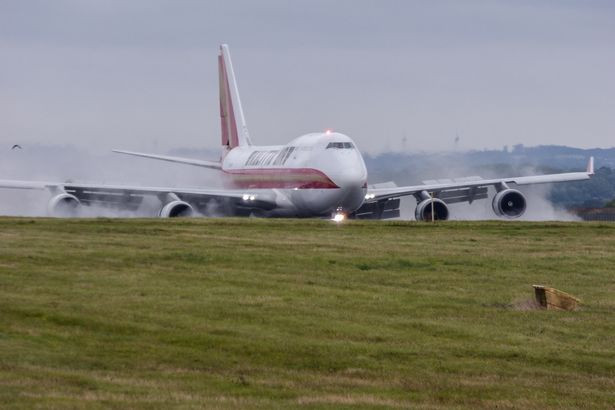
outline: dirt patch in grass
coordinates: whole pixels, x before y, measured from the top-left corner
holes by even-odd
[[[521,311],[544,310],[544,307],[537,302],[535,298],[529,298],[525,299],[517,300],[510,305],[513,310]]]

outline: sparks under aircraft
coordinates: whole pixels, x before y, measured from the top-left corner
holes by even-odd
[[[96,206],[135,210],[146,197],[159,198],[159,217],[175,217],[202,214],[278,217],[319,217],[379,219],[399,217],[400,197],[415,196],[417,203],[415,214],[417,220],[446,220],[449,216],[448,204],[487,198],[488,187],[494,187],[497,192],[492,203],[495,214],[502,217],[513,218],[521,216],[526,210],[526,199],[521,192],[508,186],[583,180],[593,176],[593,158],[589,159],[586,171],[547,175],[492,179],[466,178],[451,180],[426,181],[422,185],[398,187],[391,183],[368,185],[368,176],[362,155],[351,138],[340,133],[328,131],[303,135],[282,146],[257,146],[252,144],[246,124],[227,44],[221,45],[218,60],[222,153],[219,161],[214,161],[114,150],[123,154],[189,165],[219,171],[224,182],[225,189],[123,186],[30,181],[0,180],[0,188],[47,190],[50,194],[48,213],[54,216],[78,216],[81,207]]]

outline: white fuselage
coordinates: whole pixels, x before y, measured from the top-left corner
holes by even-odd
[[[306,134],[282,146],[238,146],[227,152],[223,159],[222,168],[226,183],[229,187],[245,189],[247,193],[269,191],[274,193],[277,207],[271,214],[290,216],[323,216],[335,213],[350,213],[359,208],[364,201],[367,188],[367,171],[361,154],[349,137],[343,134],[332,132]]]

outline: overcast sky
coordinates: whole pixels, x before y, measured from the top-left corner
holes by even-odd
[[[307,132],[330,128],[351,135],[363,151],[374,153],[392,150],[453,150],[456,133],[460,136],[459,149],[500,148],[504,145],[562,144],[583,147],[615,147],[615,1],[318,1],[95,0],[0,0],[0,141],[4,144],[76,144],[94,151],[121,148],[162,152],[175,147],[216,147],[219,143],[217,48],[221,42],[229,43],[251,137],[256,144],[280,144]]]

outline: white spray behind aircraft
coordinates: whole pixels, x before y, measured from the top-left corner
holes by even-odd
[[[585,180],[593,176],[593,158],[590,158],[585,172],[494,179],[466,178],[425,182],[421,185],[398,187],[391,183],[368,186],[366,168],[361,154],[350,137],[340,133],[328,131],[303,135],[282,146],[257,146],[252,144],[246,123],[227,44],[221,46],[218,58],[222,154],[219,162],[116,150],[118,153],[218,170],[224,178],[225,189],[207,189],[104,185],[33,181],[0,180],[0,188],[48,190],[51,196],[48,205],[48,214],[56,216],[78,216],[81,208],[92,205],[124,209],[137,209],[145,197],[152,196],[160,200],[159,217],[191,216],[196,213],[223,215],[290,217],[317,217],[386,219],[399,216],[400,197],[413,195],[417,201],[415,215],[417,220],[445,220],[449,218],[448,204],[486,198],[488,186],[495,187],[497,192],[493,199],[493,209],[496,215],[509,218],[520,217],[526,210],[526,199],[522,193],[509,187],[510,184],[520,185]]]

